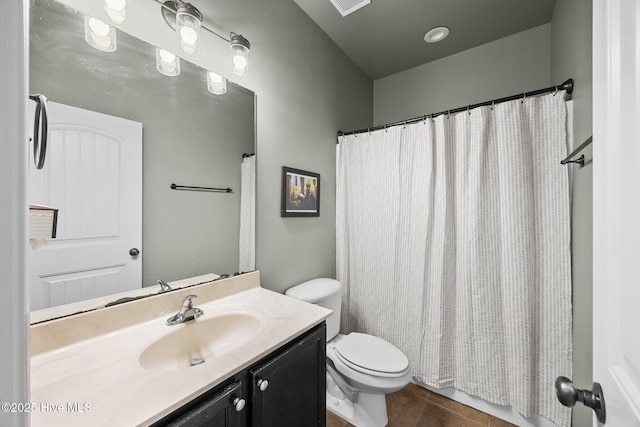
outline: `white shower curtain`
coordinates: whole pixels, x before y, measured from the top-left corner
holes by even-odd
[[[523,415],[540,414],[562,427],[570,424],[570,411],[558,402],[553,391],[556,376],[571,376],[571,316],[570,239],[567,170],[559,161],[566,156],[565,104],[561,93],[498,104],[408,125],[339,138],[337,174],[337,279],[343,283],[343,332],[358,331],[374,334],[393,343],[408,355],[417,379],[436,388],[453,387],[500,405],[510,405]]]
[[[241,193],[239,247],[239,272],[245,272],[255,270],[255,210],[256,176],[256,167],[255,156],[251,155],[243,158],[241,169]]]

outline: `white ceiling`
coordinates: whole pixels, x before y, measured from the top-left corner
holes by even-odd
[[[448,56],[551,21],[555,0],[374,0],[368,5],[343,18],[329,0],[294,0],[370,78],[375,80],[443,57]],[[423,38],[426,32],[435,26],[447,26],[451,31],[448,37],[439,43],[426,43]]]

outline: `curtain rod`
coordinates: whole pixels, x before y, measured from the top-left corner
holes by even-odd
[[[338,131],[338,136],[358,134],[400,125],[404,125],[422,121],[428,118],[434,118],[441,115],[456,113],[470,110],[483,106],[492,106],[496,104],[519,99],[525,99],[529,97],[565,90],[569,100],[574,87],[574,83],[573,79],[568,79],[560,85],[553,86],[546,88],[497,99],[467,106],[444,111],[438,113],[425,115],[416,117],[410,119],[358,130],[345,132]]]

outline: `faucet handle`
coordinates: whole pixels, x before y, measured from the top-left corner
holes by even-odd
[[[193,307],[193,300],[197,298],[197,295],[187,295],[183,300],[183,307],[187,308],[189,309]]]
[[[166,282],[161,279],[157,279],[157,282],[160,287],[160,289],[159,293],[167,292],[172,290],[172,289]]]

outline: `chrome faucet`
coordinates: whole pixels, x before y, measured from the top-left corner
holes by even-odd
[[[199,308],[193,307],[193,300],[198,297],[195,295],[188,295],[183,299],[182,306],[179,312],[173,316],[166,320],[166,324],[170,326],[186,322],[197,318],[203,315],[205,313]]]
[[[157,279],[157,282],[159,286],[160,284],[160,289],[159,293],[162,293],[167,292],[172,290],[172,288],[166,282],[161,279]]]

